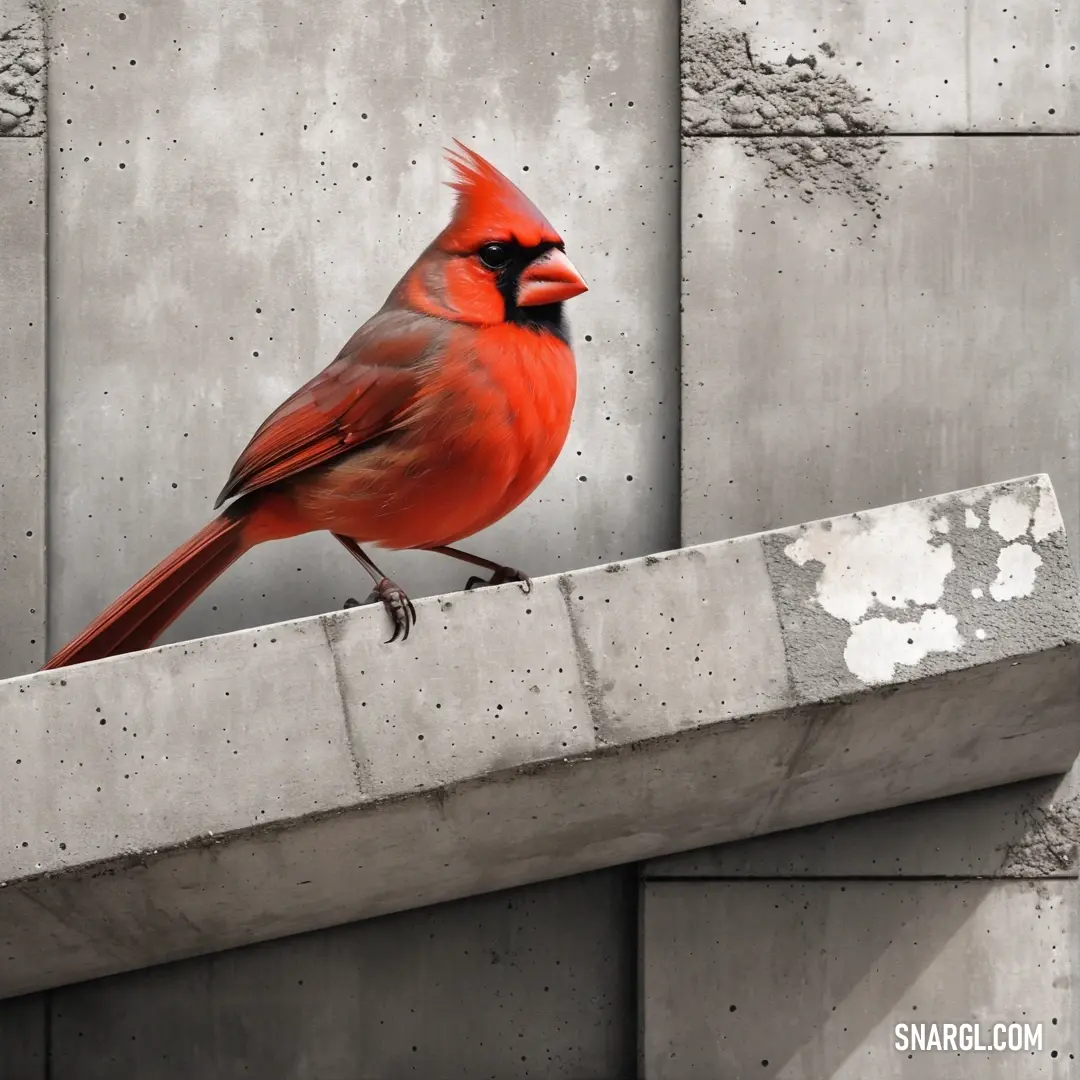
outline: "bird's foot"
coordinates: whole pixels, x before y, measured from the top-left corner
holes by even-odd
[[[345,609],[381,602],[390,616],[394,626],[393,633],[386,643],[391,643],[400,638],[403,642],[408,638],[410,631],[416,620],[416,613],[413,603],[401,587],[389,579],[383,577],[362,603],[352,598],[347,599],[344,604]]]
[[[529,594],[533,588],[530,578],[522,572],[512,568],[499,566],[494,571],[490,579],[485,579],[475,576],[469,578],[465,587],[467,591],[472,591],[478,588],[499,585],[511,582],[517,582],[525,594]]]

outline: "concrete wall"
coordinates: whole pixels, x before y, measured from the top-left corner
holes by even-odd
[[[540,494],[473,545],[535,575],[670,547],[677,543],[678,373],[677,2],[671,0],[497,4],[479,0],[450,4],[200,0],[149,6],[73,0],[52,9],[51,142],[49,597],[50,646],[59,645],[205,520],[235,458],[262,419],[292,390],[327,364],[444,223],[452,200],[441,150],[455,136],[475,146],[521,183],[558,226],[592,290],[569,312],[581,366],[580,402],[567,450]],[[258,549],[231,571],[167,635],[172,641],[333,609],[368,587],[363,574],[331,538],[320,535]],[[382,565],[416,596],[460,587],[469,571],[438,555],[388,556]]]
[[[836,1078],[1073,1077],[1077,1075],[1076,985],[1080,976],[1080,888],[1077,881],[1080,807],[1075,774],[1064,781],[1051,778],[675,856],[646,866],[642,920],[642,1051],[645,1077],[682,1077],[695,1075]],[[895,1045],[897,1023],[981,1023],[988,1040],[992,1024],[998,1021],[1042,1024],[1042,1046],[1039,1054],[899,1052]]]
[[[1076,260],[1080,228],[1070,208],[1080,173],[1080,140],[1061,136],[1080,127],[1080,8],[1035,3],[1006,11],[987,5],[929,5],[923,2],[790,5],[774,0],[748,7],[735,0],[697,0],[688,10],[684,38],[684,101],[683,541],[712,540],[1043,470],[1052,474],[1070,537],[1080,536],[1080,368],[1075,362],[1080,329]]]
[[[1075,882],[924,881],[836,882],[809,881],[703,882],[691,888],[679,883],[651,883],[645,917],[645,1076],[780,1077],[855,1080],[1069,1077],[1076,1074],[1067,1057],[1076,1044],[1076,967],[1065,953],[1080,916]],[[895,1047],[897,1022],[982,1022],[989,1042],[994,1021],[1041,1021],[1044,1047],[1040,1053],[902,1053]]]
[[[57,644],[203,519],[234,455],[269,407],[329,358],[442,219],[434,146],[463,133],[510,169],[529,167],[527,186],[561,226],[593,290],[573,311],[582,364],[582,406],[567,455],[539,498],[482,541],[538,572],[669,546],[676,538],[675,3],[314,5],[188,2],[145,10],[71,0],[53,13],[49,387],[50,644]],[[1053,475],[1072,536],[1080,513],[1075,367],[1078,299],[1074,202],[1080,34],[1076,5],[956,5],[697,0],[688,31],[743,35],[688,54],[684,201],[683,540],[712,539],[1043,469]],[[721,1042],[733,1075],[854,1076],[866,1055],[880,1076],[927,1076],[928,1063],[884,1051],[887,1018],[912,1005],[930,1017],[960,1006],[988,1021],[1013,1005],[1062,1026],[1061,989],[1077,980],[1076,889],[1054,852],[1075,842],[1075,789],[989,795],[933,869],[913,858],[872,884],[846,882],[899,850],[933,849],[953,818],[940,807],[829,833],[766,840],[752,883],[707,868],[708,879],[645,884],[644,1075],[682,1076],[684,1063],[714,1065]],[[231,1077],[264,1042],[293,1054],[290,1076],[328,1075],[363,1052],[391,1053],[385,1027],[461,1002],[461,958],[516,930],[441,909],[400,917],[405,940],[444,918],[447,965],[407,986],[404,939],[378,963],[387,1024],[370,1021],[362,971],[383,946],[362,925],[5,1004],[0,1013],[0,1077],[112,1076],[115,1062],[168,1077],[172,1060]],[[513,998],[544,1015],[543,1075],[625,1075],[626,1036],[603,1003],[625,993],[625,956],[587,943],[619,940],[618,876],[536,888],[538,928],[520,983],[493,960],[467,982],[479,1031],[495,1030],[496,1056],[455,1026],[438,1052],[478,1073],[508,1065],[508,1037],[530,1038]],[[316,538],[254,553],[174,629],[181,637],[330,608],[358,589],[356,572],[329,541]],[[1043,811],[1062,834],[1016,881],[975,881],[981,852],[995,849],[1003,822]],[[544,1011],[546,972],[528,965],[567,942],[592,997],[570,1013]],[[389,562],[419,594],[458,582],[461,572],[426,555]],[[37,542],[22,559],[44,560],[40,479],[9,504]],[[39,658],[8,645],[28,602],[4,591],[4,671],[22,670]],[[785,72],[808,83],[818,110],[769,113]],[[1075,1047],[1049,1039],[1032,1075],[1075,1076]],[[710,48],[752,84],[737,96],[710,83]],[[971,1075],[972,1060],[937,1061],[938,1075]],[[747,1001],[764,1010],[748,1028],[729,1025]],[[27,447],[4,414],[3,447]],[[794,847],[806,882],[784,883]],[[370,1075],[392,1075],[402,1062],[380,1057]],[[298,994],[328,969],[314,1005]],[[38,343],[36,361],[28,402],[45,376]],[[312,969],[293,989],[281,972]],[[460,905],[486,919],[488,901]]]
[[[36,668],[45,657],[46,362],[45,329],[46,194],[45,190],[43,25],[38,11],[27,4],[5,1],[0,10],[0,221],[0,489],[0,678]]]
[[[1072,5],[791,4],[696,0],[684,23],[683,541],[714,539],[1043,468],[1056,480],[1075,559],[1080,552],[1080,368],[1080,232],[1070,208],[1080,178],[1079,11]],[[698,1076],[934,1078],[1080,1075],[1075,989],[1080,978],[1077,772],[1060,782],[1040,782],[675,857],[645,868],[642,950],[642,1073],[650,1080]],[[1045,1038],[1039,1055],[901,1053],[893,1047],[895,1023],[913,1021],[1041,1021]]]
[[[31,670],[45,655],[44,565],[49,554],[48,646],[55,647],[205,520],[235,456],[270,408],[330,359],[444,222],[451,200],[440,150],[457,135],[517,178],[556,223],[592,289],[570,313],[581,373],[576,423],[562,461],[536,498],[473,545],[536,574],[669,548],[678,544],[678,4],[673,0],[526,3],[312,3],[192,0],[162,6],[78,0],[50,6],[49,347],[44,355],[44,200],[20,202],[30,183],[43,187],[45,155],[26,156],[43,124],[43,106],[0,146],[2,280],[0,284],[0,448],[4,456],[0,542],[0,676]],[[0,1078],[116,1076],[189,1076],[193,1053],[201,1076],[239,1076],[257,1053],[263,1076],[344,1076],[427,1074],[451,1061],[463,1075],[503,1075],[524,1056],[531,1075],[605,1077],[631,1069],[633,907],[622,870],[278,945],[109,984],[9,1002],[0,1009]],[[368,589],[361,573],[328,537],[314,537],[253,552],[169,632],[172,640],[332,609]],[[468,571],[434,555],[390,556],[384,564],[415,596],[460,587]],[[31,9],[0,0],[0,30],[22,23]]]
[[[872,175],[882,194],[874,212],[853,203],[849,190],[818,192],[808,205],[781,188],[762,189],[763,162],[732,138],[692,138],[684,151],[685,251],[683,510],[684,543],[711,540],[1043,470],[1055,480],[1069,537],[1080,537],[1080,367],[1076,362],[1080,322],[1076,267],[1080,225],[1070,205],[1080,177],[1080,139],[1069,137],[914,137],[881,139],[881,163]]]
[[[632,1075],[635,1058],[635,990],[636,884],[632,870],[577,877],[379,919],[5,1002],[0,1012],[0,1079],[5,1080],[109,1080],[129,1076],[154,1080],[226,1080],[251,1076],[297,1080],[354,1080],[358,1077],[560,1077],[599,1080]],[[48,1030],[48,1066],[42,1047]]]

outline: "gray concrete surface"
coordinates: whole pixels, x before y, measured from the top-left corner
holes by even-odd
[[[921,0],[811,0],[793,5],[782,0],[690,0],[684,6],[684,71],[685,75],[684,130],[691,135],[788,131],[786,106],[804,95],[817,99],[821,106],[795,111],[805,122],[796,134],[858,134],[859,127],[823,121],[845,115],[845,101],[861,102],[859,113],[872,112],[893,132],[1077,132],[1080,124],[1080,12],[1074,4],[1042,3],[1005,5],[976,0],[929,5]],[[775,110],[751,107],[768,102]]]
[[[45,166],[42,137],[0,138],[0,176],[4,179],[0,213],[0,512],[0,678],[34,669],[45,659],[46,583],[45,579],[46,443],[45,267],[46,247]]]
[[[641,868],[645,878],[833,878],[837,877],[876,878],[923,877],[958,878],[1077,878],[1080,868],[1080,768],[1076,764],[1067,776],[1046,778],[918,804],[652,860]]]
[[[784,186],[766,187],[770,167],[725,138],[690,139],[684,159],[683,543],[696,543],[1032,471],[1049,472],[1057,486],[1070,536],[1080,529],[1080,369],[1074,360],[1080,345],[1080,305],[1075,254],[1080,247],[1080,223],[1070,209],[1080,175],[1080,142],[1069,138],[920,138],[888,139],[889,151],[875,174],[882,196],[874,211],[845,189],[815,193],[810,205]]]
[[[1068,1078],[1076,1075],[1078,954],[1076,936],[1080,897],[1073,882],[908,881],[858,882],[649,882],[643,899],[643,1055],[645,1080],[686,1080],[691,1077],[783,1078],[787,1080],[967,1080],[971,1078]],[[980,1022],[987,1042],[994,1022],[1042,1023],[1042,1048],[1040,1053],[897,1051],[896,1024]]]
[[[693,543],[1023,471],[1049,471],[1056,481],[1069,534],[1080,528],[1080,391],[1076,251],[1080,236],[1068,208],[1080,174],[1077,139],[1002,136],[1075,132],[1080,121],[1076,6],[1060,5],[757,3],[693,0],[683,36],[683,543]],[[1067,774],[655,859],[646,865],[645,999],[642,1026],[648,1077],[719,1076],[846,1077],[1076,1076],[1078,1070],[1074,1000],[1080,936],[1077,893],[1080,768]],[[896,1053],[889,1028],[903,1018],[943,1021],[1041,1019],[1048,1036],[1039,1056]],[[922,570],[897,566],[896,580],[917,589]],[[951,132],[1000,134],[959,140],[938,137]]]
[[[253,350],[276,362],[278,342],[294,379],[280,378],[282,394],[333,351],[365,311],[352,280],[336,277],[343,265],[353,274],[360,261],[349,243],[355,234],[370,248],[387,243],[381,225],[401,213],[402,246],[422,239],[424,215],[433,213],[425,188],[408,173],[432,167],[424,155],[428,124],[441,123],[444,105],[473,120],[480,98],[493,103],[482,134],[498,152],[531,150],[552,131],[572,130],[573,141],[558,145],[560,176],[571,177],[570,146],[597,147],[609,205],[592,202],[583,227],[605,226],[591,258],[617,261],[628,290],[601,295],[595,283],[588,300],[604,299],[605,342],[593,327],[575,320],[579,349],[589,333],[597,350],[582,381],[594,380],[586,403],[582,461],[601,448],[586,470],[569,469],[543,497],[560,514],[554,545],[543,532],[545,520],[525,510],[490,539],[492,552],[527,541],[526,553],[552,569],[674,544],[671,488],[642,470],[658,454],[674,470],[672,397],[662,379],[673,380],[673,368],[652,374],[674,350],[652,323],[673,316],[654,300],[672,266],[650,275],[625,266],[643,249],[634,229],[671,231],[658,261],[674,248],[671,192],[634,165],[648,159],[648,141],[675,135],[670,117],[663,119],[641,87],[674,96],[669,68],[653,45],[673,49],[671,26],[672,5],[632,5],[625,25],[613,25],[608,4],[546,8],[543,25],[524,11],[477,8],[437,16],[408,3],[394,14],[331,7],[283,18],[277,7],[240,5],[224,15],[208,4],[188,3],[175,13],[105,12],[101,5],[82,2],[57,13],[59,62],[69,73],[55,94],[53,108],[72,102],[64,135],[85,124],[81,138],[57,139],[53,179],[78,180],[77,166],[100,168],[109,183],[69,184],[55,208],[71,214],[67,248],[55,252],[53,271],[71,287],[55,295],[65,329],[63,429],[56,428],[54,452],[66,453],[66,487],[53,490],[53,508],[90,534],[68,529],[76,540],[57,550],[53,570],[63,572],[68,600],[53,622],[54,636],[65,636],[202,519],[206,497],[248,432],[280,395],[257,370],[226,375],[228,355],[189,340],[188,313],[204,290],[214,302],[189,322],[209,326],[236,351],[237,370]],[[705,329],[716,368],[739,401],[712,394],[721,379],[705,378],[706,392],[688,396],[684,448],[693,453],[702,435],[723,449],[702,466],[702,482],[684,502],[688,527],[704,527],[684,540],[708,539],[1023,472],[1049,469],[1056,477],[1069,527],[1077,525],[1077,426],[1071,404],[1077,391],[1067,359],[1075,353],[1075,238],[1067,212],[1076,184],[1075,159],[1062,140],[981,142],[937,156],[943,140],[880,141],[876,126],[890,130],[1075,131],[1079,82],[1074,75],[1077,10],[1066,4],[1013,7],[852,4],[746,5],[731,2],[699,4],[736,32],[752,16],[749,50],[755,64],[750,106],[789,100],[762,63],[815,55],[817,65],[795,64],[792,71],[812,74],[800,96],[828,102],[850,132],[860,115],[870,120],[869,138],[836,140],[785,139],[741,143],[742,166],[729,170],[725,198],[686,213],[687,237],[700,228],[697,212],[722,226],[731,216],[730,238],[713,249],[713,263],[703,262],[696,279],[734,283],[738,310],[719,309]],[[64,1065],[66,1076],[107,1075],[113,1058],[144,1070],[167,1068],[166,1056],[192,1054],[186,1032],[202,1040],[198,1065],[205,1072],[218,1064],[238,1075],[263,1044],[279,1049],[278,1059],[261,1061],[264,1075],[290,1053],[313,1053],[324,1073],[357,1054],[350,1027],[369,1019],[364,1009],[345,1016],[335,998],[336,982],[315,1006],[283,983],[282,972],[321,953],[320,970],[348,980],[350,964],[334,965],[320,934],[55,993],[66,1005],[48,1016],[56,1031],[49,1069]],[[1001,789],[698,852],[693,872],[733,874],[873,875],[882,849],[900,859],[896,874],[1072,874],[1074,790],[1046,780]],[[331,607],[356,588],[352,569],[318,547],[281,545],[272,565],[239,568],[245,588],[223,589],[175,630],[178,638]],[[1042,1001],[1018,955],[1040,956],[1044,913],[1010,903],[979,905],[986,923],[941,943],[944,962],[1009,1003],[1014,987]],[[731,917],[719,927],[707,917],[688,924],[687,939],[693,949],[720,938],[736,957],[748,950],[747,964],[734,963],[735,973],[762,971],[754,944],[796,956],[808,936],[804,919],[764,923],[751,899],[744,918]],[[190,428],[179,452],[165,448],[187,471],[168,467],[158,449],[177,408],[200,402],[197,383],[208,384],[215,420],[238,379],[258,374],[258,404],[246,404],[248,429],[224,435],[212,421]],[[0,1047],[8,1051],[12,1030],[27,1035],[17,1058],[0,1052],[0,1077],[45,1076],[43,996],[6,1003],[0,1011]],[[781,1013],[815,1050],[792,1057],[791,1075],[823,1075],[847,1036],[804,1015],[804,997]],[[384,178],[373,168],[367,185],[399,184],[401,197],[381,193],[366,201],[362,232],[351,233],[337,225],[351,211],[353,191],[340,175],[381,156],[401,165]],[[342,97],[332,93],[341,83],[372,96],[391,104],[384,118],[368,107],[368,123],[383,125],[355,156],[348,151],[361,140],[341,124]],[[937,937],[971,905],[971,883],[958,884],[941,903],[919,901],[920,917],[902,926],[932,927]],[[223,313],[222,296],[239,295],[270,312],[262,294],[269,294],[280,312],[295,305],[306,321],[296,328],[264,327],[240,308]],[[836,917],[855,941],[846,960],[839,945],[827,970],[854,971],[874,954],[878,938],[850,932],[860,924],[858,909],[848,907]],[[394,567],[426,591],[458,585],[455,569],[417,556]],[[135,888],[128,891],[131,925],[144,926],[157,919],[171,929],[176,912],[152,906],[166,893]],[[129,434],[120,471],[107,450],[137,407],[152,410],[136,427],[152,424],[157,437],[151,452]],[[835,238],[861,234],[864,221],[877,222],[878,245],[899,252],[891,261],[854,255]],[[940,1013],[972,997],[967,981],[932,967]],[[767,327],[743,327],[747,312],[756,308],[781,325],[786,361],[776,364],[757,344],[772,341]],[[753,247],[787,220],[773,211],[798,202],[800,221],[769,247],[768,257],[753,259]],[[766,418],[765,430],[731,475],[729,447],[746,439],[745,426]],[[382,256],[378,269],[366,269],[357,289],[378,302],[392,259]],[[536,119],[548,108],[543,74],[549,62],[561,72],[554,124]],[[93,427],[97,405],[84,410],[83,383],[103,400],[125,394],[101,427]],[[105,943],[117,953],[131,946],[129,928],[122,914],[108,921]],[[393,984],[400,998],[364,1001],[368,1008],[382,1004],[387,1018],[408,1014],[410,989]],[[869,999],[872,1009],[888,998],[867,966],[868,998],[853,992],[845,1018]],[[458,924],[462,950],[483,947],[491,926]],[[671,991],[673,1001],[701,1008],[703,976]],[[633,454],[634,439],[626,433],[632,426],[647,445],[645,466],[622,469],[619,453]],[[627,295],[645,294],[644,314],[628,330],[633,346],[618,334],[627,331]],[[549,951],[574,924],[567,907],[562,924],[548,924],[541,947]],[[176,382],[159,345],[163,336],[181,339]],[[802,280],[794,289],[774,272],[794,273],[789,259],[808,250],[822,259],[795,263]],[[501,1013],[512,988],[503,983],[494,991],[499,1003],[473,1001],[469,1008]],[[93,217],[100,204],[121,209],[114,235]],[[533,58],[502,46],[522,30],[537,47]],[[704,104],[707,122],[732,111],[732,94]],[[428,918],[428,911],[348,928],[358,936],[386,923]],[[248,959],[247,976],[226,977],[227,993],[216,993],[215,978]],[[887,900],[864,920],[874,931],[897,906]],[[575,528],[573,559],[554,560],[564,537]],[[786,414],[791,389],[810,402],[793,418]],[[622,206],[632,206],[620,232],[604,225]],[[776,999],[779,982],[752,986],[758,999]],[[373,1027],[362,1049],[385,1051],[380,1030]],[[259,166],[232,184],[232,160]],[[1074,903],[1075,885],[1053,881],[1048,890],[1063,890],[1066,905]],[[714,498],[710,517],[692,505],[703,491]],[[73,908],[62,901],[51,909],[59,923],[73,918]],[[189,254],[200,226],[219,234]],[[759,205],[755,215],[737,212],[739,192]],[[242,264],[234,274],[215,260],[224,245],[229,258]],[[116,535],[99,521],[106,508],[120,520]],[[749,1034],[778,1028],[773,1010]],[[137,180],[133,161],[114,152],[142,148]],[[271,173],[284,179],[277,204],[269,193]],[[77,356],[83,332],[96,350],[89,358]],[[170,885],[198,889],[203,880],[180,876]],[[318,245],[293,234],[299,216]],[[529,182],[543,183],[543,168],[530,160]],[[943,1065],[970,1076],[971,1058]],[[858,399],[845,413],[839,403],[854,385]],[[839,1076],[860,1068],[861,1056],[854,1051]],[[748,1075],[769,1075],[753,1057],[746,1059]],[[895,415],[911,421],[893,436],[888,420]],[[82,468],[101,485],[95,505]],[[396,956],[384,961],[378,975],[382,986],[393,967]],[[349,953],[344,930],[325,935]],[[881,969],[904,977],[905,963],[888,962]],[[635,134],[618,127],[629,116],[642,125]],[[402,125],[402,103],[412,94],[415,107]],[[687,117],[704,107],[688,96],[683,108]],[[845,883],[814,882],[812,887],[845,891]],[[172,1030],[161,1025],[159,1008],[176,1018]],[[6,648],[7,616],[0,607],[0,638]],[[650,367],[629,362],[652,348]],[[803,286],[817,275],[821,289],[809,296]],[[723,425],[743,424],[725,445]],[[720,489],[733,479],[744,486],[737,495]],[[556,1029],[563,1020],[554,1011],[541,1013]],[[1061,1054],[1051,1075],[1063,1075],[1067,1054]],[[5,667],[0,656],[0,673],[26,670],[34,664]],[[647,501],[622,496],[640,495],[639,482],[650,488]],[[102,363],[110,362],[108,386],[98,375]],[[987,937],[996,943],[992,956],[979,949]],[[581,131],[582,99],[588,110],[588,131]],[[142,194],[130,205],[124,182]],[[906,1067],[926,1076],[926,1059]],[[721,911],[741,909],[734,900],[721,900]],[[265,579],[273,581],[276,590],[257,595]],[[595,39],[582,49],[577,36],[592,33]],[[844,943],[845,934],[833,927],[828,938]],[[848,1026],[865,1028],[865,1010]],[[621,542],[623,535],[642,540],[637,548]],[[396,53],[379,37],[392,32]],[[298,198],[306,206],[302,216],[291,210]],[[576,911],[588,910],[589,901],[578,896]],[[400,1063],[383,1058],[388,1076]],[[284,571],[296,576],[298,585],[284,584]],[[476,898],[460,908],[486,904],[490,898]],[[144,491],[129,493],[133,474]],[[312,302],[307,309],[295,303],[294,294]],[[476,1055],[474,1066],[498,1061]],[[848,263],[848,273],[835,274],[838,263]],[[849,357],[865,357],[865,372]],[[438,1031],[440,1039],[468,1033]],[[437,993],[423,1000],[438,1009]],[[418,1055],[436,1051],[420,1042]],[[755,109],[733,109],[746,119]],[[739,1052],[757,1049],[744,1039]],[[267,888],[279,883],[267,870]],[[82,1053],[89,1036],[94,1052]]]
[[[419,625],[405,648],[383,646],[384,613],[368,608],[206,639],[0,683],[0,709],[9,719],[8,754],[0,764],[0,834],[10,838],[0,858],[0,924],[10,960],[0,972],[0,991],[8,995],[421,905],[1054,772],[1080,750],[1074,691],[1080,657],[1076,587],[1052,490],[1043,476],[543,580],[527,598],[513,586],[422,601]]]
[[[53,644],[69,634],[201,522],[237,451],[270,407],[331,357],[440,224],[450,199],[438,157],[452,135],[470,140],[522,182],[561,227],[592,288],[571,321],[581,367],[578,415],[565,458],[538,498],[476,545],[540,573],[669,548],[678,542],[678,3],[424,4],[241,4],[116,5],[79,1],[49,6],[53,60],[51,417]],[[608,871],[583,886],[564,881],[525,890],[529,912],[501,915],[500,898],[477,899],[472,922],[464,909],[424,911],[395,924],[400,953],[343,996],[363,1006],[343,1017],[335,993],[351,972],[323,956],[305,988],[322,994],[271,1007],[288,971],[331,949],[302,938],[202,962],[204,997],[177,968],[152,973],[172,1024],[202,1039],[202,1076],[240,1075],[263,1046],[262,1076],[288,1065],[299,1076],[309,1051],[324,1078],[340,1067],[351,1080],[358,1057],[386,1077],[401,1075],[383,1020],[428,1033],[403,1065],[426,1075],[457,1061],[494,1072],[524,1040],[531,1076],[626,1075],[633,973],[605,945],[626,920],[607,898],[618,871]],[[133,1054],[148,1077],[170,1066],[140,1045],[178,1054],[191,1049],[154,1015],[134,1034],[108,1006],[125,994],[120,981],[86,988],[45,1017],[43,995],[5,1002],[0,1010],[0,1078],[79,1077]],[[367,588],[330,540],[318,539],[263,549],[228,576],[173,632],[178,639],[327,610]],[[0,608],[0,677],[34,669],[43,657],[44,632],[33,633],[35,652],[7,653],[27,614],[6,565]],[[386,560],[416,595],[460,587],[467,572],[437,557],[405,555]],[[18,523],[15,540],[44,550],[44,532],[27,520],[45,500],[42,486],[10,496],[22,464],[3,475],[3,523]],[[376,951],[374,925],[335,939],[357,963]],[[495,965],[486,948],[491,936],[524,946]],[[536,991],[544,954],[563,975]],[[443,935],[442,950],[430,940],[407,943],[411,927]],[[466,970],[469,959],[467,1016],[453,969]],[[215,995],[214,977],[236,970],[228,995]],[[11,462],[6,412],[0,412],[0,446]],[[2,411],[16,386],[3,367]],[[2,23],[20,2],[0,0]],[[88,1036],[97,1037],[94,1056],[79,1053]],[[93,1017],[122,1033],[112,1043]]]
[[[591,291],[568,311],[580,367],[580,400],[568,445],[552,476],[526,505],[473,545],[535,575],[644,554],[678,544],[678,6],[675,0],[572,0],[510,5],[471,0],[445,5],[324,2],[301,6],[253,1],[120,6],[96,0],[72,0],[52,9],[51,123],[52,291],[50,474],[50,642],[57,646],[203,523],[236,455],[270,410],[330,360],[444,223],[452,200],[441,148],[457,135],[519,181],[559,228]],[[174,641],[332,610],[367,587],[352,560],[327,536],[263,546],[234,568],[169,632]],[[417,596],[460,588],[469,571],[438,555],[387,556],[384,568]]]
[[[636,887],[631,870],[623,869],[576,877],[406,913],[59,990],[50,995],[51,1080],[114,1080],[119,1077],[159,1080],[223,1080],[251,1076],[275,1080],[346,1080],[416,1076],[428,1078],[526,1077],[596,1080],[635,1074]]]
[[[47,1060],[47,993],[40,993],[2,1002],[0,1006],[0,1080],[49,1080]]]

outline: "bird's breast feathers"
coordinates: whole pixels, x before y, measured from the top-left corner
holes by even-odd
[[[298,483],[312,512],[334,520],[325,527],[387,547],[422,547],[453,543],[498,521],[527,497],[548,474],[567,438],[576,394],[576,373],[572,350],[557,337],[510,323],[482,328],[462,327],[449,334],[439,355],[418,381],[415,393],[392,426],[387,438],[340,457],[314,488]]]

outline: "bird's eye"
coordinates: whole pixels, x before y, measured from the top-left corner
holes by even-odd
[[[492,269],[500,269],[508,263],[511,255],[509,245],[501,243],[493,242],[482,246],[479,251],[480,260],[488,267]]]

